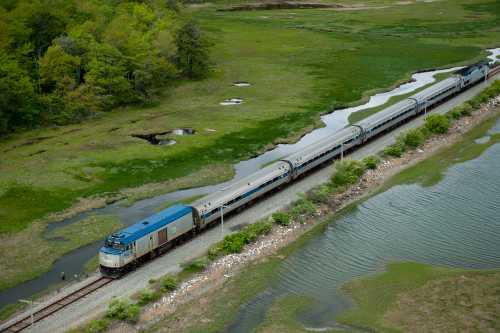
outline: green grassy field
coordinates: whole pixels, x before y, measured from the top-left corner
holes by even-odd
[[[498,296],[494,291],[498,291],[500,286],[500,271],[474,271],[435,267],[416,263],[396,263],[388,266],[387,272],[371,277],[349,282],[344,289],[355,299],[357,306],[337,318],[341,323],[369,328],[377,332],[409,332],[418,327],[419,331],[428,332],[443,330],[450,332],[468,332],[495,331],[500,328],[500,320],[495,310],[500,306]]]
[[[119,192],[132,200],[182,188],[217,182],[231,177],[230,164],[248,158],[280,141],[293,140],[318,123],[319,115],[331,109],[357,103],[375,91],[389,88],[407,79],[413,71],[473,62],[484,55],[484,48],[494,46],[500,39],[500,3],[489,0],[462,0],[395,5],[396,1],[363,1],[368,5],[385,5],[385,9],[368,9],[352,11],[323,10],[319,9],[237,12],[219,12],[215,10],[231,2],[217,2],[189,8],[193,17],[204,29],[214,44],[212,51],[214,70],[209,79],[193,82],[178,82],[154,107],[118,109],[80,124],[35,130],[0,139],[0,244],[12,239],[39,237],[46,224],[32,222],[70,207],[83,197],[115,195]],[[198,132],[190,136],[172,136],[178,143],[172,146],[154,146],[130,135],[140,133],[160,132],[179,127],[192,127]],[[219,102],[231,97],[242,97],[245,103],[235,106],[220,106]],[[249,81],[253,86],[245,88],[233,87],[232,83],[239,80]],[[1,274],[0,285],[10,285],[9,274]]]

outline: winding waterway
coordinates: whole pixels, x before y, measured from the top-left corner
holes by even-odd
[[[264,165],[296,151],[347,126],[349,115],[355,112],[383,105],[392,97],[409,93],[434,82],[436,74],[450,72],[458,69],[459,67],[446,69],[423,72],[412,75],[412,80],[390,91],[371,96],[367,103],[357,106],[337,110],[320,118],[326,126],[314,130],[301,138],[298,142],[291,144],[281,144],[270,150],[254,158],[237,163],[234,167],[236,176],[231,180],[220,184],[177,191],[138,201],[128,207],[119,202],[107,206],[102,208],[79,214],[61,222],[50,224],[47,228],[46,233],[60,227],[81,221],[91,215],[117,215],[125,225],[130,225],[153,214],[166,202],[172,202],[195,196],[211,193],[226,187],[229,183],[246,176],[258,170]],[[0,292],[0,308],[8,304],[13,303],[22,298],[27,298],[46,289],[51,286],[60,282],[60,275],[63,270],[68,278],[81,274],[84,270],[84,265],[97,254],[104,241],[100,240],[68,253],[56,262],[49,271],[39,277]],[[487,51],[495,55],[500,53],[500,48]],[[490,55],[490,61],[494,57]]]
[[[226,332],[250,332],[261,323],[270,305],[280,298],[292,295],[305,297],[312,300],[311,306],[297,318],[304,326],[313,330],[336,327],[335,316],[349,308],[352,302],[338,289],[346,282],[354,278],[381,271],[389,261],[413,261],[443,266],[480,269],[500,268],[500,143],[489,147],[479,158],[449,167],[441,181],[427,188],[417,184],[399,185],[372,197],[332,221],[322,233],[314,237],[303,247],[296,251],[280,264],[276,277],[266,289],[242,307],[236,319]],[[489,133],[500,133],[500,120]],[[474,142],[484,144],[490,138],[486,136]]]

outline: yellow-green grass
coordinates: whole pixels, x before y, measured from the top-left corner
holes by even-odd
[[[13,286],[17,284],[35,277],[50,269],[53,262],[63,255],[82,246],[89,244],[100,239],[105,235],[110,233],[122,227],[122,224],[116,216],[104,216],[98,215],[88,217],[80,222],[60,227],[48,233],[44,234],[38,228],[42,225],[37,223],[33,224],[26,232],[18,233],[14,235],[4,235],[0,237],[0,272],[1,270],[0,290]]]
[[[357,306],[337,317],[338,321],[346,324],[365,327],[378,332],[408,332],[417,327],[423,332],[442,330],[452,332],[465,332],[486,331],[491,327],[495,330],[500,329],[500,321],[497,310],[500,305],[500,299],[497,294],[500,287],[500,271],[474,271],[437,267],[416,263],[393,263],[388,266],[387,272],[378,275],[349,282],[343,287],[355,300]]]
[[[207,165],[232,163],[252,156],[278,140],[299,134],[317,122],[319,115],[329,109],[354,103],[366,96],[367,92],[390,87],[408,78],[412,71],[473,61],[483,54],[480,49],[492,45],[499,40],[498,21],[498,3],[487,0],[470,0],[396,5],[380,10],[345,11],[319,10],[233,12],[216,12],[217,5],[191,9],[193,15],[214,43],[212,57],[215,65],[213,74],[206,81],[182,82],[170,88],[156,106],[146,109],[132,107],[118,110],[80,124],[32,131],[1,140],[0,183],[0,232],[15,232],[28,227],[33,220],[71,206],[78,197],[114,192],[124,188],[183,177]],[[199,131],[194,136],[175,137],[179,144],[172,146],[153,146],[142,140],[129,136],[135,133],[162,131],[178,127],[191,127]],[[242,97],[246,100],[242,105],[222,107],[218,103],[230,97]],[[246,80],[254,85],[247,88],[238,88],[231,85],[235,80]]]

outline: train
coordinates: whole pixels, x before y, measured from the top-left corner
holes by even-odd
[[[106,237],[105,242],[99,253],[100,271],[104,276],[118,278],[135,267],[140,263],[169,249],[179,240],[197,233],[220,220],[222,214],[230,213],[242,208],[269,192],[280,188],[322,164],[338,157],[348,151],[365,143],[381,133],[389,130],[422,113],[448,98],[488,77],[489,67],[488,62],[480,62],[457,71],[451,76],[356,123],[349,125],[336,133],[326,137],[243,178],[232,183],[223,189],[208,195],[188,205],[177,204]]]

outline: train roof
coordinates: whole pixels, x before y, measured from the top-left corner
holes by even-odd
[[[251,190],[268,181],[289,171],[288,163],[281,161],[277,161],[249,175],[231,183],[223,189],[210,194],[192,203],[192,206],[196,208],[201,215],[218,207],[222,204],[225,204],[229,201]]]
[[[192,212],[192,207],[190,206],[180,204],[176,204],[162,211],[134,224],[111,235],[109,239],[114,242],[118,242],[122,244],[127,245],[144,236],[159,229]]]
[[[354,138],[360,134],[360,130],[356,127],[352,126],[348,126],[331,135],[330,135],[315,142],[305,147],[299,151],[295,153],[284,158],[283,159],[291,162],[295,166],[299,165],[308,160],[312,158],[316,155],[329,150],[334,147],[341,144],[345,141],[350,138]]]

